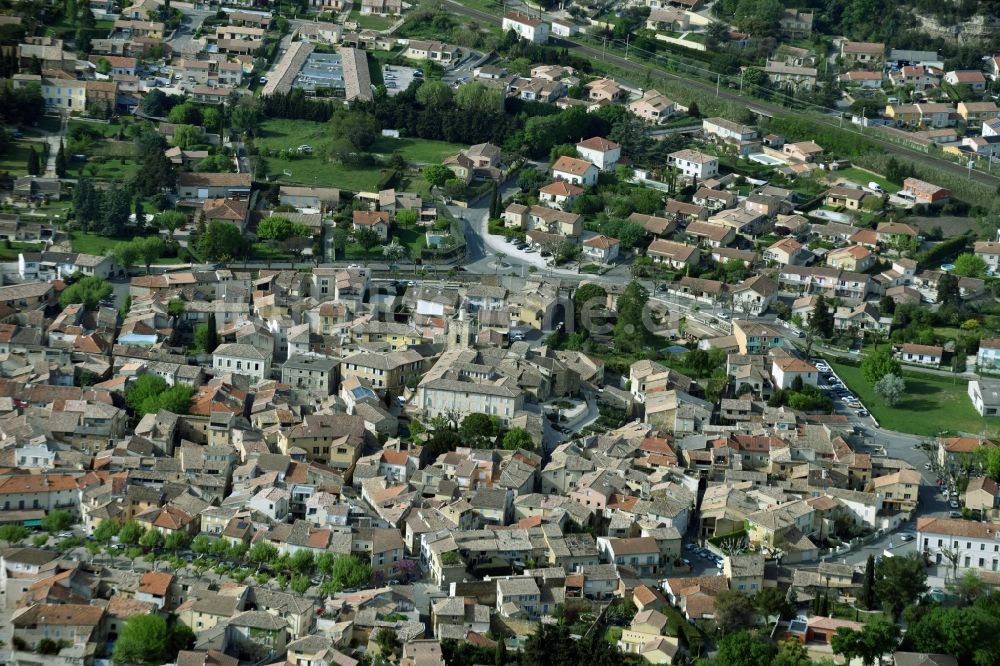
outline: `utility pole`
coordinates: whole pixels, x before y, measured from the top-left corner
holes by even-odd
[[[741,67],[740,81],[739,96],[742,96],[743,84],[744,75],[745,71],[745,68]]]
[[[629,42],[630,34],[631,33],[627,34],[626,44],[625,59],[628,60]]]
[[[717,73],[717,87],[716,96],[719,97],[721,80],[721,75]]]
[[[603,37],[602,46],[602,61],[606,59],[605,56],[606,45],[607,39],[606,37]]]

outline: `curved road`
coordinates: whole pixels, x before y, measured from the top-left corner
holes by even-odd
[[[732,93],[726,88],[717,89],[715,85],[670,73],[656,67],[635,61],[570,40],[563,38],[558,43],[597,60],[605,61],[627,70],[645,70],[653,77],[682,82],[688,87],[699,91],[710,97],[716,97],[746,105],[750,105],[774,116],[790,116],[796,112],[780,105]],[[959,176],[969,177],[969,170],[960,165],[943,159],[937,159],[927,154],[882,139],[873,133],[863,133],[843,126],[838,122],[834,122],[819,115],[809,114],[810,120],[842,131],[865,136],[868,140],[877,142],[885,152],[909,159],[930,167]],[[452,0],[444,0],[446,4],[456,11],[480,20],[498,24],[502,23],[501,17],[479,10],[470,8]],[[971,171],[972,180],[990,187],[1000,186],[1000,177],[976,170]]]

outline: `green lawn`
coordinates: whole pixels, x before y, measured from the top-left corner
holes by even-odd
[[[122,243],[128,242],[132,238],[112,238],[92,233],[73,231],[70,235],[73,252],[103,256]],[[187,260],[176,257],[161,257],[154,262],[155,265],[166,265],[187,263]]]
[[[845,169],[837,169],[833,174],[850,180],[862,186],[867,186],[869,182],[874,182],[880,185],[885,192],[899,192],[900,186],[892,183],[881,176],[872,172],[856,167],[850,167]]]
[[[112,122],[107,124],[94,122],[90,122],[74,119],[69,119],[67,129],[68,133],[78,127],[85,128],[88,130],[100,133],[107,138],[116,137],[121,126],[118,122]]]
[[[27,162],[31,147],[34,147],[39,156],[40,164],[44,173],[47,157],[47,144],[43,142],[20,140],[14,140],[8,146],[0,155],[0,172],[7,172],[15,177],[27,175]]]
[[[419,257],[421,250],[425,247],[426,239],[423,229],[410,229],[394,227],[392,231],[392,238],[396,238],[400,244],[409,248],[409,257]]]
[[[446,158],[463,150],[467,146],[447,142],[414,138],[405,138],[395,139],[387,137],[379,137],[372,147],[372,152],[384,155],[389,155],[395,152],[399,153],[409,162],[420,164],[439,164]]]
[[[982,432],[985,420],[976,413],[967,394],[967,381],[959,377],[952,379],[924,374],[908,373],[904,370],[906,389],[904,396],[895,407],[889,407],[880,398],[876,397],[871,386],[864,378],[860,368],[839,363],[828,358],[831,366],[854,394],[858,396],[883,428],[924,436],[935,436],[943,432]],[[996,431],[998,426],[993,425],[991,430]]]
[[[273,181],[311,185],[337,187],[357,192],[375,190],[385,171],[381,166],[363,167],[346,166],[327,162],[318,154],[323,143],[331,138],[326,123],[273,119],[261,124],[256,144],[260,149],[281,150],[305,144],[314,147],[313,155],[289,159],[282,157],[265,157],[268,177]],[[446,157],[460,151],[464,146],[447,142],[408,138],[396,139],[379,137],[372,148],[372,152],[387,156],[397,151],[408,161],[418,164],[439,163]],[[414,183],[419,185],[423,181],[414,175]]]
[[[20,253],[25,252],[41,252],[44,248],[44,244],[40,243],[32,243],[11,241],[0,244],[0,260],[7,261],[16,261]]]
[[[360,1],[354,3],[353,8],[347,20],[357,22],[360,28],[376,30],[384,30],[389,28],[398,19],[384,18],[379,16],[361,15],[360,10]]]
[[[134,176],[140,169],[140,164],[131,159],[123,158],[95,158],[85,162],[71,161],[68,171],[69,177],[78,177],[83,176],[95,179],[119,182],[125,182]]]
[[[130,239],[117,239],[86,232],[72,231],[70,234],[73,251],[78,252],[95,255],[104,255],[107,251],[112,250],[121,243],[125,242]]]

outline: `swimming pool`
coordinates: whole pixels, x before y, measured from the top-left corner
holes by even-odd
[[[768,166],[781,166],[786,164],[786,162],[782,160],[763,153],[756,153],[748,155],[749,160]]]

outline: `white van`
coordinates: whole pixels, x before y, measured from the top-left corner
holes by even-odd
[[[882,190],[881,186],[877,183],[873,181],[868,183],[868,188],[875,192],[882,192]]]

